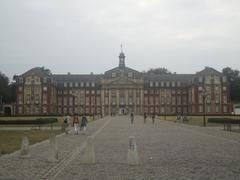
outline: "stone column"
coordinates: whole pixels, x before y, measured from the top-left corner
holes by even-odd
[[[129,166],[130,165],[139,165],[139,159],[137,149],[136,141],[134,136],[130,136],[129,139],[129,145],[127,157]]]
[[[30,155],[29,140],[27,136],[25,134],[22,138],[22,142],[21,146],[20,155],[21,158],[29,158],[30,156]]]
[[[136,101],[136,89],[134,89],[133,92],[133,96],[134,110],[135,114],[137,114],[137,110],[136,105],[137,104]]]
[[[95,156],[94,144],[94,140],[92,136],[89,136],[87,139],[87,144],[84,154],[83,158],[83,162],[81,163],[88,164],[94,164],[96,163]]]
[[[51,133],[49,137],[50,147],[49,155],[48,160],[50,162],[57,162],[58,160],[58,152],[56,142],[56,135],[53,133]]]
[[[128,94],[129,93],[127,87],[124,92],[125,100],[125,106],[127,110],[128,108],[128,114],[129,112],[129,107]]]
[[[119,114],[119,108],[120,100],[119,96],[120,98],[119,93],[120,93],[118,88],[116,91],[117,95],[116,93],[117,99],[116,98],[117,107],[117,111]]]

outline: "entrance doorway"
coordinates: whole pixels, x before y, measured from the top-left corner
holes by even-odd
[[[119,110],[119,114],[122,115],[126,115],[127,113],[126,108],[120,108]]]
[[[4,107],[4,115],[9,116],[11,115],[11,107]]]

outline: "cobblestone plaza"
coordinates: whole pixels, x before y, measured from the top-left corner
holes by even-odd
[[[238,133],[232,133],[224,131],[222,127],[200,127],[166,121],[157,119],[155,124],[152,124],[151,119],[148,119],[146,124],[143,123],[143,117],[137,116],[132,126],[128,116],[118,116],[114,117],[107,117],[95,121],[89,124],[87,134],[73,135],[72,133],[67,135],[63,134],[57,137],[57,143],[59,154],[59,162],[50,163],[47,159],[49,152],[49,141],[45,141],[30,147],[31,154],[30,158],[26,159],[19,158],[19,152],[0,157],[0,179],[79,179],[100,179],[104,180],[119,179],[229,179],[240,179],[240,141]],[[140,163],[138,166],[129,166],[127,162],[128,138],[133,135],[136,139],[137,147]],[[86,145],[86,138],[91,135],[94,139],[96,162],[95,164],[82,164],[83,152]]]

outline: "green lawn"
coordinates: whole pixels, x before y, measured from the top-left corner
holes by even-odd
[[[21,147],[22,136],[23,136],[25,132],[27,136],[28,136],[30,144],[34,144],[38,142],[40,142],[49,138],[50,130],[33,130],[29,131],[0,131],[0,150],[2,154],[7,154],[15,151],[20,149]],[[54,133],[59,134],[62,132],[60,131],[53,131]]]

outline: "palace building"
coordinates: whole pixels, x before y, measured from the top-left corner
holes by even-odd
[[[157,75],[140,72],[130,68],[125,65],[125,54],[121,51],[119,58],[119,65],[116,67],[107,71],[103,74],[52,74],[43,68],[34,68],[14,78],[17,84],[17,90],[16,115],[64,115],[77,113],[80,114],[99,114],[103,115],[118,114],[126,114],[133,111],[136,114],[144,114],[142,113],[161,115],[200,115],[204,113],[209,114],[229,114],[233,111],[229,96],[228,83],[224,75],[212,68],[208,67],[195,74],[173,74]]]

